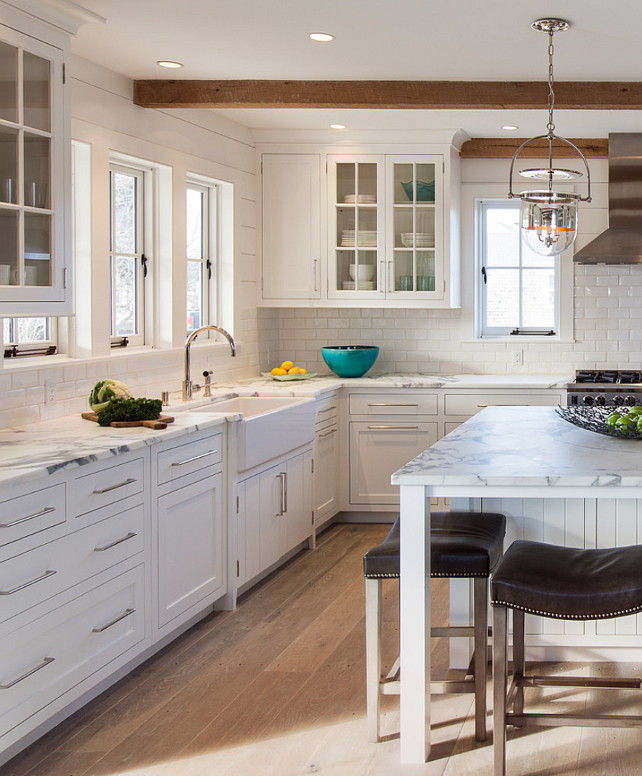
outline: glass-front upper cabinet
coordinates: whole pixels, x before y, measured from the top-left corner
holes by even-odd
[[[329,239],[330,243],[328,280],[330,297],[338,298],[354,296],[375,299],[380,298],[384,291],[380,269],[384,246],[383,232],[384,170],[381,157],[346,157],[337,156],[329,158],[329,176],[331,197]]]
[[[443,157],[387,157],[386,174],[391,205],[387,210],[387,236],[386,243],[387,265],[387,291],[397,296],[414,297],[420,294],[428,298],[441,294],[443,286],[441,261],[442,249],[441,216],[443,205],[441,200]]]
[[[63,52],[58,48],[0,25],[0,300],[5,303],[1,310],[13,313],[56,313],[55,303],[64,302],[66,281],[65,232],[65,166],[68,160],[63,81]]]

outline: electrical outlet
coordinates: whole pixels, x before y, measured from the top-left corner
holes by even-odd
[[[45,380],[45,405],[50,405],[56,402],[56,380]]]
[[[523,363],[523,350],[511,350],[511,365],[516,366],[521,366]]]

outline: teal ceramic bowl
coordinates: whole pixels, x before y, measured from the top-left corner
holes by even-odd
[[[416,201],[421,202],[435,202],[435,181],[428,183],[421,181],[417,181],[416,186]],[[413,181],[405,183],[402,182],[401,185],[405,193],[409,200],[413,201]]]
[[[379,353],[379,347],[364,345],[339,345],[320,348],[325,362],[332,372],[341,377],[361,377],[374,365]]]

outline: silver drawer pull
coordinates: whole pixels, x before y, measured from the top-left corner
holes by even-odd
[[[418,403],[370,403],[366,406],[373,407],[418,407]]]
[[[24,674],[12,681],[8,683],[4,684],[0,684],[0,690],[9,689],[48,665],[56,659],[53,657],[45,657],[42,662]]]
[[[135,532],[129,532],[128,534],[108,544],[99,547],[95,547],[94,550],[96,552],[103,552],[139,535]]]
[[[324,433],[319,434],[318,437],[319,439],[327,437],[335,433],[336,433],[337,430],[338,429],[334,428],[327,431]]]
[[[320,409],[316,412],[319,414],[327,412],[333,410],[337,409],[337,405],[333,405],[323,409]]]
[[[128,608],[122,614],[103,626],[95,627],[91,631],[95,633],[99,633],[104,631],[116,624],[122,620],[133,614],[137,610],[134,608]]]
[[[0,590],[0,595],[10,595],[15,593],[30,586],[46,579],[56,574],[58,572],[55,570],[47,570],[45,573],[38,577],[22,584],[12,589],[8,590]]]
[[[499,405],[495,404],[477,404],[477,408],[482,408],[500,406],[508,406],[510,407],[523,406],[525,405],[519,404],[503,404]]]
[[[20,518],[9,523],[4,523],[0,524],[0,528],[8,528],[22,523],[42,516],[51,513],[57,510],[53,507],[47,507],[42,510],[36,513]]]
[[[103,489],[98,489],[93,491],[93,494],[100,495],[131,484],[137,482],[137,479],[133,478],[129,478],[124,481],[107,487]]]
[[[417,430],[420,428],[416,425],[412,426],[387,425],[368,425],[368,430],[386,430],[390,429],[399,430]]]
[[[220,451],[216,450],[211,450],[199,455],[190,458],[180,462],[173,462],[171,465],[176,467],[181,466],[214,454],[218,453]]]

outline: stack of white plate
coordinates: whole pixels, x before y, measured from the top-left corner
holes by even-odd
[[[376,247],[377,243],[377,230],[360,230],[357,237],[355,230],[343,230],[342,232],[341,247],[354,247],[358,241],[358,247]]]
[[[424,248],[434,248],[435,244],[435,238],[433,233],[419,233],[415,234],[411,233],[401,233],[401,241],[402,245],[409,248],[414,247],[419,249]]]
[[[361,204],[376,204],[376,195],[361,194],[357,195],[353,194],[349,194],[344,197],[344,202],[348,204],[352,204],[356,203]]]
[[[344,290],[354,291],[355,290],[363,291],[370,290],[376,290],[376,281],[359,281],[358,287],[357,289],[355,281],[343,281],[342,288]]]

